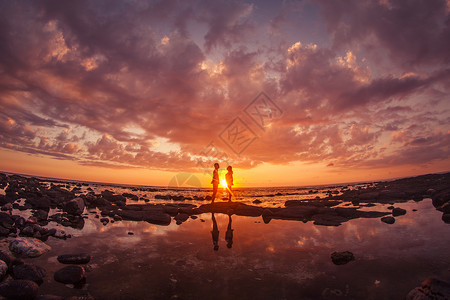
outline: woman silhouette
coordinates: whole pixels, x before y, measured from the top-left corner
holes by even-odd
[[[232,192],[231,193],[231,188],[233,184],[233,175],[232,166],[228,166],[227,169],[228,172],[227,172],[225,176],[227,185],[228,198],[228,202],[231,202]]]

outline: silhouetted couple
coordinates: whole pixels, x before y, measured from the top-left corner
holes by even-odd
[[[211,183],[213,186],[213,191],[211,203],[214,203],[217,194],[218,188],[218,186],[220,182],[218,170],[219,170],[219,164],[215,162],[214,166],[213,177]],[[225,177],[227,193],[228,193],[228,202],[231,202],[232,192],[231,193],[231,188],[233,184],[233,174],[232,167],[228,165],[227,170],[228,171],[225,176]]]
[[[212,217],[213,227],[211,232],[215,252],[216,251],[218,251],[219,247],[218,243],[219,237],[219,232],[217,223],[215,218],[214,213],[212,213]],[[229,220],[226,233],[225,235],[225,239],[227,243],[227,247],[231,249],[232,248],[233,240],[233,229],[231,228],[232,224],[231,214],[228,214]]]

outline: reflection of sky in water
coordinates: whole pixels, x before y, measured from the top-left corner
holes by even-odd
[[[81,290],[73,290],[54,282],[50,274],[40,291],[62,295],[91,295],[100,299],[165,299],[177,296],[183,299],[244,299],[343,299],[347,298],[392,299],[402,298],[423,280],[431,276],[450,277],[450,244],[448,240],[450,226],[441,221],[441,213],[435,210],[431,204],[431,199],[416,203],[412,201],[394,205],[406,209],[408,214],[396,218],[395,224],[389,226],[378,219],[358,219],[349,221],[338,227],[329,227],[294,221],[273,220],[265,225],[260,218],[232,216],[233,244],[231,249],[227,248],[225,237],[229,220],[227,215],[215,214],[219,232],[219,251],[213,251],[211,214],[202,214],[195,220],[191,219],[180,225],[159,226],[143,222],[122,221],[104,226],[90,213],[83,231],[62,229],[74,233],[74,238],[64,241],[51,238],[47,243],[53,247],[52,251],[31,261],[46,267],[48,275],[62,266],[56,262],[55,256],[65,253],[88,252],[93,256],[88,268],[88,284]],[[355,253],[356,261],[340,266],[334,265],[329,257],[333,251],[348,251]]]

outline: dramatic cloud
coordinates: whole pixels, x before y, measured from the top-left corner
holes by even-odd
[[[203,166],[215,160],[231,161],[241,168],[252,168],[263,163],[286,165],[293,162],[320,163],[331,168],[341,167],[394,166],[449,161],[450,105],[450,7],[446,0],[414,1],[387,0],[359,1],[304,1],[277,5],[270,1],[243,2],[231,1],[62,1],[43,1],[4,1],[0,7],[0,147],[17,151],[75,161],[80,164],[124,168],[143,167],[156,170],[177,170],[202,171]],[[269,121],[261,126],[246,110],[264,102],[251,102],[263,90],[281,111],[272,116],[275,108],[261,107]],[[245,130],[251,142],[233,135]],[[240,128],[231,126],[237,118],[244,124]]]

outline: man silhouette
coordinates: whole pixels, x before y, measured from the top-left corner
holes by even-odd
[[[219,164],[217,163],[215,163],[214,166],[213,177],[211,183],[213,186],[213,191],[211,203],[214,203],[216,195],[217,195],[218,188],[219,182],[219,176],[218,172],[219,168]]]

